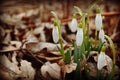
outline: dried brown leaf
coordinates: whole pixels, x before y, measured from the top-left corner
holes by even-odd
[[[60,80],[61,78],[61,74],[60,73],[61,69],[59,65],[57,63],[53,63],[51,64],[50,62],[46,62],[41,68],[41,72],[42,76],[45,76],[43,77],[47,78],[48,74],[54,79],[56,79]]]

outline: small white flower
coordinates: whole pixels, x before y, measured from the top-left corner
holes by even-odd
[[[69,27],[72,32],[78,31],[77,30],[77,28],[78,24],[76,19],[74,18],[73,18]]]
[[[56,44],[58,42],[59,38],[59,36],[58,27],[53,27],[52,34],[53,40]]]
[[[100,30],[102,26],[102,18],[101,14],[96,14],[95,21],[95,25],[97,30]]]
[[[98,70],[100,70],[105,66],[107,65],[109,67],[112,65],[108,65],[112,63],[112,61],[110,57],[105,54],[105,52],[100,52],[100,53],[98,57],[98,61],[97,66]]]
[[[101,41],[104,42],[104,30],[102,28],[99,32],[99,39],[103,40]]]
[[[76,36],[76,40],[77,46],[81,46],[83,41],[83,29],[82,28],[78,28],[78,30]]]

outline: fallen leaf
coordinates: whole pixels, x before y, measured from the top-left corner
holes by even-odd
[[[53,63],[47,62],[41,67],[41,71],[42,77],[43,75],[46,79],[48,75],[46,74],[48,74],[54,79],[61,80],[61,75],[60,71],[61,71],[60,67],[57,63]]]
[[[25,60],[21,60],[20,64],[21,63],[20,69],[21,71],[20,77],[24,77],[28,79],[29,80],[34,80],[35,70],[31,65],[31,63]]]

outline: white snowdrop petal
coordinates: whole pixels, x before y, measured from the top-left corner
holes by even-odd
[[[98,57],[98,61],[97,66],[98,70],[100,70],[105,66],[107,65],[106,61],[106,57],[104,52],[100,52],[100,55]]]
[[[77,28],[78,24],[76,19],[74,18],[73,18],[69,27],[72,32],[78,31],[77,30]]]
[[[100,30],[102,26],[102,18],[101,14],[96,14],[95,21],[95,25],[97,30]]]
[[[99,32],[99,39],[103,40],[101,41],[104,42],[104,30],[102,28]]]
[[[83,41],[83,29],[81,28],[79,29],[78,30],[76,36],[76,40],[77,46],[81,46]]]
[[[57,27],[53,27],[52,35],[53,39],[54,42],[57,43],[59,39],[58,27],[57,29]]]

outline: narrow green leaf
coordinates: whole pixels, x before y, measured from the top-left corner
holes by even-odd
[[[78,59],[78,50],[76,42],[73,43],[74,47],[74,62],[77,63]]]
[[[87,80],[91,80],[90,75],[90,71],[88,65],[86,64],[85,68],[85,72]]]
[[[115,47],[113,42],[109,36],[105,35],[106,39],[108,40],[110,44],[110,48],[112,49],[113,59],[112,70],[110,74],[108,76],[107,80],[112,80],[113,76],[114,78],[115,70],[116,58],[116,52]]]
[[[80,15],[81,17],[82,15],[82,11],[79,7],[75,6],[73,7],[76,9],[77,9]]]
[[[103,75],[101,70],[98,70],[97,73],[97,80],[104,80]]]
[[[77,66],[75,71],[74,80],[80,80],[80,58],[77,62]]]
[[[99,41],[97,48],[97,51],[100,52],[103,45],[104,44],[100,38]]]
[[[87,58],[87,55],[88,57],[90,50],[91,52],[92,47],[92,43],[91,39],[87,38],[89,37],[87,35],[84,40],[84,44],[85,52],[84,52]]]
[[[78,48],[78,52],[79,60],[81,58],[82,54],[86,53],[85,52],[85,47],[83,43],[79,49]]]
[[[62,54],[61,48],[58,46],[57,47],[61,54]]]
[[[105,35],[106,39],[108,39],[108,40],[110,44],[110,48],[112,49],[113,57],[113,62],[115,65],[116,61],[116,52],[115,47],[113,42],[109,36]]]
[[[86,36],[84,40],[85,50],[87,50],[89,48],[88,43],[89,45],[89,40],[87,36]]]
[[[69,64],[71,61],[71,56],[72,52],[71,48],[70,48],[65,55],[65,56],[64,60],[66,64]]]

